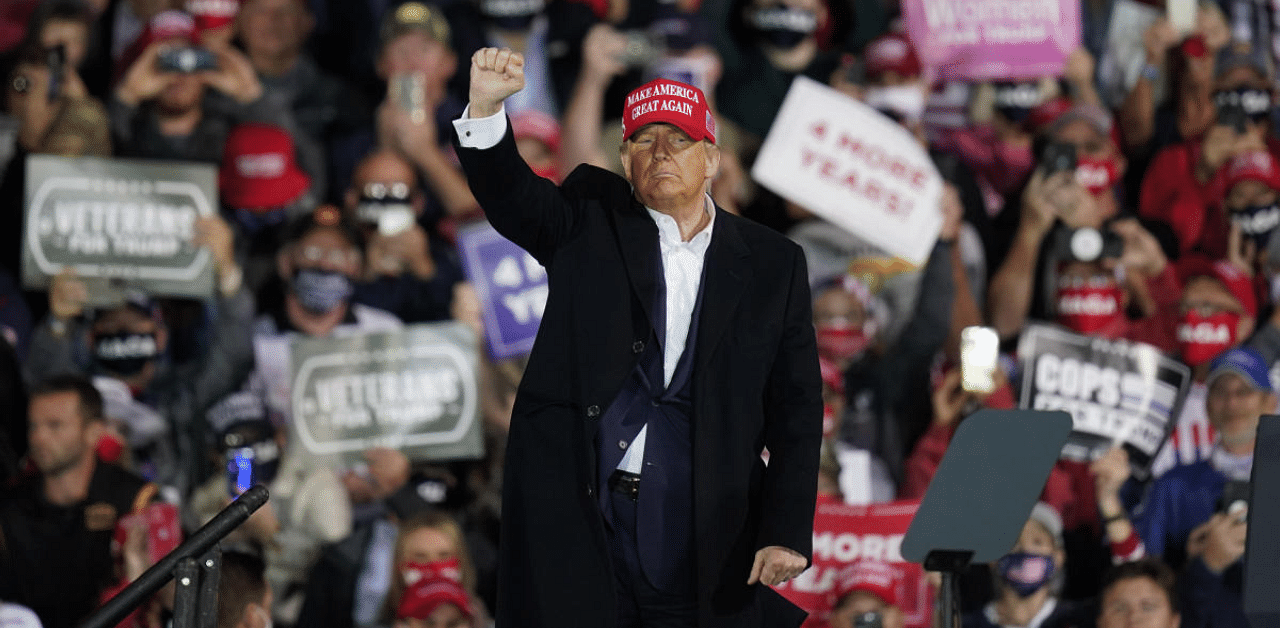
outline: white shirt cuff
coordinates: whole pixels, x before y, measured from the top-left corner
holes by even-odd
[[[480,118],[471,118],[469,103],[459,119],[453,120],[453,124],[458,135],[460,145],[465,148],[486,149],[496,146],[507,131],[507,125],[504,106],[500,106],[499,111],[492,115]]]

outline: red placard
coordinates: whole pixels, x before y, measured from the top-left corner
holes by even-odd
[[[899,606],[905,616],[907,628],[929,628],[932,619],[933,593],[920,564],[907,562],[902,558],[900,551],[902,541],[919,505],[919,501],[902,501],[885,504],[851,505],[820,499],[815,516],[813,547],[813,564],[800,576],[775,588],[782,595],[811,614],[801,628],[825,628],[835,600],[838,573],[858,560],[874,560],[892,565],[902,573],[898,592]]]

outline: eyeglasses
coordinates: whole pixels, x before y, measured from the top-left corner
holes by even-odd
[[[407,200],[410,196],[410,187],[407,183],[399,182],[386,183],[380,182],[372,182],[365,185],[363,189],[363,198],[373,200]]]
[[[358,250],[352,249],[330,249],[315,245],[311,245],[301,248],[302,259],[310,263],[326,262],[332,265],[353,265],[358,263],[360,258]]]

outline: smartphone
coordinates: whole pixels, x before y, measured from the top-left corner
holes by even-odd
[[[192,46],[171,48],[161,51],[157,59],[157,66],[159,70],[168,72],[191,73],[218,69],[217,57],[213,52],[205,48]]]
[[[1065,172],[1075,172],[1077,165],[1077,158],[1075,146],[1071,144],[1052,142],[1045,147],[1042,153],[1040,163],[1046,177]]]
[[[256,480],[256,455],[253,447],[241,447],[228,451],[227,467],[228,491],[231,497],[238,497],[254,485]]]
[[[962,329],[960,341],[960,361],[962,390],[986,395],[994,392],[996,387],[994,375],[998,365],[999,338],[997,332],[991,327],[972,326]]]
[[[1238,135],[1246,132],[1249,118],[1242,104],[1235,102],[1220,102],[1224,99],[1220,99],[1217,108],[1217,115],[1216,124],[1233,128]]]
[[[1240,515],[1240,521],[1244,522],[1247,517],[1247,508],[1250,500],[1251,488],[1249,481],[1229,481],[1225,483],[1222,495],[1218,503],[1218,512],[1230,514],[1245,513]]]
[[[393,78],[393,92],[400,108],[409,113],[411,120],[416,124],[425,123],[427,106],[425,91],[425,80],[422,75],[414,73],[396,74]]]
[[[48,100],[51,102],[57,99],[61,94],[64,69],[66,62],[65,46],[62,43],[46,49],[46,63],[49,75],[49,81],[47,95]]]
[[[645,67],[666,55],[666,47],[663,38],[659,35],[643,30],[632,30],[624,32],[626,45],[619,60],[629,67]]]
[[[1174,30],[1181,36],[1185,36],[1194,29],[1198,9],[1196,0],[1166,0],[1165,6],[1166,10],[1166,16]]]

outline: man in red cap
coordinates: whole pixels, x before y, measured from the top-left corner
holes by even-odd
[[[882,628],[904,628],[905,618],[901,609],[897,606],[903,585],[903,576],[900,570],[892,564],[871,560],[859,560],[845,568],[837,575],[835,603],[829,621],[830,628],[854,628],[864,616],[871,614],[878,618]]]
[[[804,256],[800,248],[775,232],[717,209],[706,191],[720,164],[715,125],[700,89],[660,78],[633,91],[624,102],[621,156],[625,178],[591,166],[580,166],[559,186],[534,175],[518,154],[502,102],[524,87],[522,56],[489,47],[472,56],[470,104],[456,124],[458,152],[473,192],[496,229],[530,252],[548,270],[551,293],[512,416],[505,474],[497,626],[504,627],[793,627],[802,623],[805,614],[768,587],[798,575],[810,562],[821,434],[821,387]],[[760,458],[764,447],[771,453],[767,467]]]
[[[1231,224],[1238,227],[1242,239],[1238,250],[1231,253],[1247,258],[1242,260],[1256,271],[1260,257],[1265,251],[1273,231],[1280,225],[1280,206],[1276,205],[1280,189],[1280,166],[1269,151],[1256,150],[1243,153],[1229,161],[1224,169],[1225,183],[1225,193],[1222,203]]]

